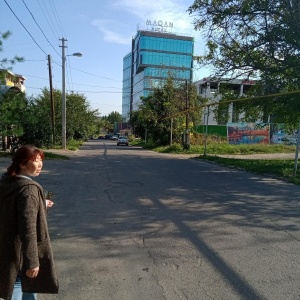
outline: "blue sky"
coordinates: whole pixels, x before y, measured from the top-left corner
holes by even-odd
[[[196,32],[191,23],[193,19],[186,11],[193,1],[181,0],[158,0],[154,1],[140,0],[94,0],[82,1],[74,0],[70,1],[62,0],[0,0],[0,7],[1,16],[0,23],[0,32],[11,31],[12,35],[8,40],[4,41],[3,50],[0,54],[0,60],[18,55],[25,57],[25,62],[19,63],[13,66],[13,72],[27,77],[25,83],[28,96],[39,94],[42,88],[49,87],[49,74],[47,60],[47,55],[50,54],[52,58],[53,87],[61,90],[62,84],[62,77],[61,38],[67,39],[66,55],[81,51],[83,57],[77,57],[68,56],[66,66],[66,90],[81,93],[85,95],[93,109],[98,109],[102,116],[114,111],[121,113],[122,99],[122,77],[123,57],[130,52],[132,37],[136,34],[137,28],[144,29],[149,29],[146,24],[147,20],[169,22],[173,23],[172,32],[194,36],[195,40],[195,55],[204,55],[205,48],[200,32]],[[209,75],[208,70],[195,68],[194,79],[198,80]]]

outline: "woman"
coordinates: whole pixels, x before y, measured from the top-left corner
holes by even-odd
[[[0,298],[16,300],[26,300],[37,299],[36,293],[58,293],[58,284],[48,230],[46,215],[46,206],[51,207],[53,202],[45,199],[45,194],[42,187],[31,178],[39,175],[43,165],[44,153],[37,148],[31,145],[24,145],[16,151],[12,160],[12,164],[7,168],[7,173],[3,174],[0,180]]]

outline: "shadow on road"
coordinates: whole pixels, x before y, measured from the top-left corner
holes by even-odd
[[[40,181],[46,188],[54,191],[57,204],[49,214],[53,244],[57,245],[56,258],[72,272],[85,269],[85,256],[92,262],[101,261],[88,269],[102,274],[106,259],[113,258],[130,262],[134,265],[134,260],[142,260],[145,255],[149,257],[156,270],[164,265],[167,270],[165,274],[170,275],[167,266],[181,265],[197,274],[195,281],[189,279],[188,270],[181,271],[181,284],[201,285],[199,277],[205,282],[217,280],[216,285],[228,285],[238,299],[266,299],[260,289],[263,285],[258,275],[244,273],[253,268],[261,269],[262,253],[265,248],[269,249],[281,243],[299,241],[299,187],[279,181],[201,162],[188,160],[179,160],[170,156],[144,151],[137,147],[117,147],[111,143],[102,143],[92,142],[87,144],[67,161],[50,161],[45,168],[49,176],[44,176]],[[276,275],[278,268],[265,265],[260,277]],[[87,241],[96,242],[97,254],[87,247]],[[205,272],[211,276],[210,266],[217,274],[216,279],[205,278]],[[120,244],[126,244],[128,237],[134,243],[120,249]],[[76,266],[68,263],[75,259],[79,262]],[[212,296],[216,287],[212,286],[209,291]],[[249,249],[256,249],[256,254],[249,253]],[[247,255],[243,260],[238,254]],[[176,239],[184,241],[176,245]],[[189,257],[195,257],[191,262]],[[235,253],[237,258],[231,257]],[[274,235],[279,232],[283,234]]]

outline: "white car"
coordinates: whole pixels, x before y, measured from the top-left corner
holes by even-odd
[[[123,136],[120,136],[117,141],[117,145],[124,145],[128,146],[128,138]]]
[[[110,141],[111,140],[115,141],[118,140],[118,136],[116,135],[114,135],[110,137]]]

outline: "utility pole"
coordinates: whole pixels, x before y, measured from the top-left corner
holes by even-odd
[[[50,94],[51,107],[51,111],[52,129],[52,134],[51,138],[52,142],[52,146],[54,145],[55,127],[55,112],[54,99],[53,94],[52,77],[52,72],[51,61],[51,57],[52,56],[48,55],[48,60],[49,76]]]
[[[171,118],[170,133],[170,145],[174,144],[173,143],[173,117]]]
[[[210,110],[209,112],[209,106],[207,106],[206,120],[206,124],[205,137],[205,141],[204,152],[204,156],[206,156],[207,144],[208,132],[208,128],[209,114]]]
[[[186,79],[186,98],[185,96],[186,104],[186,121],[185,138],[185,149],[189,149],[190,145],[189,127],[189,109],[188,92],[188,82]]]
[[[64,43],[68,40],[63,38],[59,40],[63,41],[62,42],[62,45],[60,46],[62,49],[62,149],[66,149],[66,103],[66,93],[65,80],[66,82],[65,73],[65,67],[66,61],[65,48],[67,48],[66,44]],[[77,52],[74,53],[66,56],[74,56],[81,57],[83,53]]]
[[[65,46],[66,39],[62,38],[63,39],[59,39],[62,41],[62,45],[60,46],[62,49],[62,149],[66,149],[66,100],[65,81],[65,61],[66,63],[65,48],[68,46]]]
[[[295,155],[294,166],[294,176],[298,175],[297,174],[298,162],[299,152],[300,136],[300,125],[299,123],[298,132],[297,138],[296,149]]]

